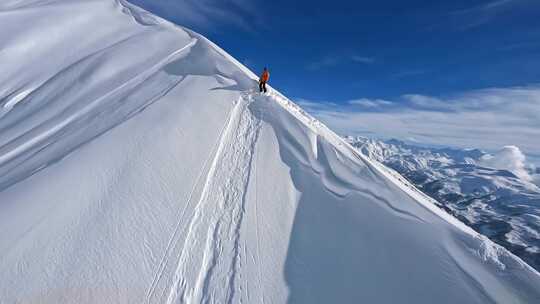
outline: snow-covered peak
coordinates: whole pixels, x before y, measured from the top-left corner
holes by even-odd
[[[0,248],[0,301],[8,303],[389,303],[536,303],[540,298],[540,275],[523,261],[437,208],[429,198],[392,174],[384,166],[359,154],[355,149],[278,92],[262,95],[255,92],[256,76],[204,37],[155,17],[121,0],[73,0],[39,1],[3,1],[0,7],[0,62],[7,63],[0,75]]]

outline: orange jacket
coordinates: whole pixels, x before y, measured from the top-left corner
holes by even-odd
[[[268,71],[264,71],[261,76],[260,78],[260,82],[268,82],[270,75]]]

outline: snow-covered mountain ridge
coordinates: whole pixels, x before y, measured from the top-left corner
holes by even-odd
[[[540,274],[523,261],[436,207],[429,198],[392,175],[384,166],[361,155],[353,147],[273,89],[269,95],[255,94],[256,76],[203,36],[163,20],[120,0],[8,0],[0,3],[0,62],[5,65],[0,81],[0,303],[467,303],[534,303],[540,301]]]
[[[396,140],[383,141],[361,137],[346,137],[349,142],[367,156],[384,164],[398,172],[427,194],[436,199],[440,206],[473,228],[519,256],[535,268],[540,270],[540,189],[530,181],[535,172],[533,168],[526,171],[524,164],[512,165],[514,159],[520,159],[519,152],[515,147],[506,147],[495,156],[479,150],[441,149],[415,146]],[[498,165],[504,166],[508,169],[492,168]],[[507,157],[510,155],[517,155],[517,157]]]

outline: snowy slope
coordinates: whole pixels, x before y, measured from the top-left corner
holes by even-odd
[[[540,270],[540,188],[530,182],[530,174],[523,175],[524,166],[513,166],[512,170],[487,166],[486,160],[494,160],[507,167],[513,161],[504,155],[516,147],[506,147],[494,155],[474,149],[467,150],[443,148],[430,148],[407,144],[398,140],[381,141],[362,137],[347,137],[349,142],[367,156],[383,163],[398,172],[431,197],[435,198],[440,206],[467,224],[517,255],[536,269]]]
[[[278,93],[262,96],[254,93],[255,76],[227,54],[201,36],[161,20],[122,1],[106,0],[4,0],[0,5],[0,61],[3,65],[0,84],[0,281],[0,303],[470,303],[535,303],[540,301],[540,275],[524,262],[435,207],[429,199],[392,176],[383,166],[360,155],[355,149]]]

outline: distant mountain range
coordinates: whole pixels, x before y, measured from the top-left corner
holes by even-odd
[[[384,164],[399,173],[428,195],[438,201],[439,206],[473,228],[520,257],[534,268],[540,271],[540,188],[533,183],[535,174],[540,173],[539,168],[514,166],[514,170],[491,167],[487,164],[512,164],[512,159],[497,159],[498,155],[492,155],[477,149],[468,149],[430,148],[411,145],[398,140],[383,141],[361,137],[347,137],[348,141],[365,155]],[[507,150],[518,149],[514,147],[506,147]],[[503,153],[511,153],[514,151],[503,151]]]

